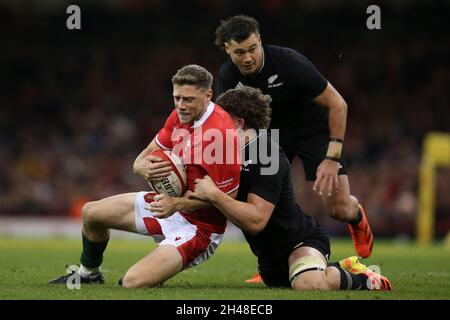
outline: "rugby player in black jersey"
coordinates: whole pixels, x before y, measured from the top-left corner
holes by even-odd
[[[290,162],[296,155],[300,158],[304,166],[306,180],[314,181],[313,188],[320,196],[328,214],[333,218],[348,223],[355,249],[358,255],[365,258],[370,256],[373,244],[373,235],[364,211],[357,198],[350,194],[349,180],[346,171],[346,162],[343,156],[343,147],[347,114],[347,105],[343,98],[306,57],[292,49],[273,45],[262,45],[258,22],[252,17],[239,15],[222,22],[216,30],[216,45],[227,53],[230,58],[221,66],[218,78],[217,91],[218,95],[229,89],[245,85],[258,88],[264,93],[271,96],[273,109],[271,127],[280,129],[280,144]]]
[[[329,264],[330,246],[328,238],[318,223],[311,217],[304,213],[295,200],[290,174],[290,164],[285,154],[278,146],[267,130],[258,130],[268,128],[270,121],[270,97],[259,90],[248,86],[235,89],[230,89],[218,98],[217,103],[230,114],[237,127],[241,129],[240,139],[243,146],[243,162],[240,178],[240,184],[236,200],[221,191],[207,175],[204,179],[197,179],[195,189],[190,197],[210,202],[232,222],[242,230],[252,251],[258,258],[258,270],[265,284],[271,287],[291,287],[295,290],[336,290],[340,289],[365,290],[391,290],[391,285],[388,279],[369,269],[358,261],[357,257],[352,257],[342,260],[338,263]]]

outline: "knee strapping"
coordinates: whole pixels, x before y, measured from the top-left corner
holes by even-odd
[[[305,272],[312,271],[324,271],[327,265],[325,261],[321,257],[317,256],[305,256],[299,258],[293,262],[289,269],[289,278],[291,283],[296,277]]]

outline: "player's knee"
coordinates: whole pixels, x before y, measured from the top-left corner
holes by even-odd
[[[324,291],[329,290],[329,288],[327,284],[323,275],[311,274],[308,275],[308,272],[305,273],[297,277],[293,280],[291,284],[292,288],[296,291]]]
[[[98,209],[97,211],[95,202],[87,202],[82,208],[82,214],[83,224],[88,226],[91,225],[95,224],[98,220]]]
[[[147,280],[143,278],[143,277],[133,273],[127,272],[120,282],[121,286],[125,288],[140,288],[159,287],[161,283],[156,283],[150,282],[147,278]]]
[[[121,283],[122,287],[127,288],[138,288],[142,287],[141,283],[139,283],[139,279],[131,274],[127,273],[121,280]]]

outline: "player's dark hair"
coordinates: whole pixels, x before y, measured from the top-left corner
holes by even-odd
[[[221,20],[220,24],[217,28],[215,32],[216,39],[215,40],[215,45],[223,50],[225,42],[229,42],[230,40],[234,40],[239,43],[245,40],[253,33],[259,35],[259,25],[258,21],[253,18],[249,16],[243,15],[239,15],[231,17],[227,20]]]
[[[204,89],[207,90],[211,89],[213,78],[212,74],[202,67],[197,65],[191,64],[192,65],[187,65],[178,70],[176,74],[172,78],[172,83],[179,86],[186,85],[191,85],[195,86],[200,89]]]
[[[269,95],[265,95],[258,89],[247,86],[243,86],[238,88],[228,90],[220,95],[217,100],[216,103],[220,106],[232,116],[244,119],[246,129],[266,129],[269,127],[271,119],[271,112],[270,103],[272,100]]]

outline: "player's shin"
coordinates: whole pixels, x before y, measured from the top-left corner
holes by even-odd
[[[368,290],[367,284],[367,276],[363,274],[354,274],[349,272],[345,270],[340,267],[339,263],[331,263],[330,262],[329,267],[333,267],[337,269],[339,271],[340,275],[340,290]]]
[[[86,237],[84,233],[82,233],[83,252],[80,259],[81,265],[78,271],[82,276],[89,276],[99,271],[99,268],[103,260],[103,253],[105,250],[108,243],[109,239],[101,242],[94,242],[90,240]]]

